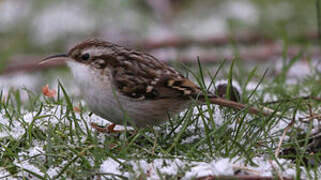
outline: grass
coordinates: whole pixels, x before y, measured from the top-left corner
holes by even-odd
[[[294,84],[288,84],[286,76],[287,72],[301,55],[285,63],[281,73],[277,76],[268,78],[257,72],[259,68],[255,67],[248,73],[237,66],[230,66],[227,75],[230,85],[236,77],[244,77],[240,84],[242,88],[242,101],[253,106],[260,106],[272,99],[285,100],[266,106],[288,117],[295,117],[295,123],[287,134],[288,139],[283,143],[282,148],[294,153],[281,153],[281,158],[290,159],[286,163],[275,156],[275,151],[285,127],[292,120],[281,118],[275,113],[267,117],[250,115],[245,111],[237,111],[208,104],[200,106],[191,107],[176,117],[172,117],[170,121],[153,129],[139,129],[135,135],[126,132],[119,134],[100,134],[91,129],[88,122],[95,119],[102,122],[97,116],[91,114],[86,105],[78,98],[69,93],[60,81],[57,88],[58,92],[56,98],[49,98],[40,94],[36,94],[26,89],[16,90],[11,90],[6,97],[0,92],[0,133],[8,132],[9,136],[0,136],[0,162],[2,170],[6,172],[3,177],[16,178],[36,177],[40,179],[90,179],[96,177],[126,179],[144,179],[149,176],[145,167],[135,166],[133,162],[141,161],[150,162],[162,159],[189,162],[178,165],[178,169],[175,174],[167,174],[157,169],[159,179],[178,179],[184,177],[193,167],[198,162],[210,162],[216,159],[229,158],[236,162],[242,160],[245,166],[257,167],[261,166],[255,158],[260,157],[277,162],[280,171],[286,170],[291,165],[296,172],[296,179],[307,177],[313,179],[320,178],[321,173],[317,166],[307,162],[312,159],[320,163],[321,152],[309,153],[312,130],[315,126],[314,121],[307,121],[303,123],[297,120],[303,115],[309,115],[310,110],[320,115],[320,102],[309,99],[295,98],[303,95],[320,96],[321,88],[319,71],[298,81]],[[218,73],[210,75],[209,70],[199,65],[198,70],[189,72],[202,89],[209,89],[208,85],[213,86],[217,78]],[[128,172],[129,176],[122,173],[104,173],[100,171],[101,165],[108,159],[119,165],[120,172]],[[20,95],[21,91],[27,91],[30,99],[26,102],[22,102]],[[251,90],[246,88],[249,82],[257,82],[257,87]],[[73,111],[75,106],[80,107],[80,112]],[[219,67],[227,67],[225,63]],[[273,175],[277,176],[276,170]]]
[[[212,72],[213,67],[205,68],[200,65],[187,74],[204,89],[212,89],[222,73],[230,85],[233,80],[239,82],[242,92],[242,102],[254,106],[266,106],[290,118],[281,118],[275,113],[268,117],[252,116],[245,111],[236,112],[230,109],[209,105],[191,107],[176,117],[172,117],[170,121],[153,129],[141,129],[134,135],[127,133],[115,135],[99,134],[90,127],[88,122],[97,121],[102,125],[108,123],[92,114],[84,103],[67,89],[69,84],[59,83],[57,96],[53,99],[33,92],[27,89],[13,89],[7,94],[0,90],[0,179],[4,178],[31,179],[36,177],[40,179],[92,179],[93,177],[127,179],[145,179],[149,176],[147,167],[136,163],[148,163],[155,162],[156,174],[160,179],[178,179],[183,177],[201,162],[207,163],[224,158],[231,159],[253,169],[264,166],[262,162],[256,159],[261,158],[267,161],[272,160],[281,171],[285,171],[291,167],[294,171],[297,179],[305,178],[314,179],[321,179],[320,159],[321,155],[320,146],[314,147],[312,138],[315,128],[321,120],[298,119],[312,114],[321,115],[320,102],[309,98],[296,98],[305,96],[320,97],[321,87],[320,71],[296,80],[294,84],[288,82],[287,74],[290,68],[302,58],[301,54],[287,62],[287,46],[298,43],[310,44],[310,40],[304,40],[300,35],[314,29],[316,15],[320,32],[320,5],[319,0],[305,2],[297,0],[281,2],[291,4],[292,9],[288,17],[273,19],[274,8],[268,8],[272,2],[252,0],[259,7],[260,17],[259,23],[252,28],[273,39],[279,39],[279,35],[284,36],[283,68],[279,74],[271,77],[271,69],[256,67],[249,70],[243,68],[242,64],[236,61],[232,67],[225,63],[220,64],[216,71]],[[34,45],[34,36],[30,30],[33,18],[40,14],[31,13],[26,16],[7,31],[0,33],[9,46],[4,46],[0,51],[1,57],[0,64],[4,64],[15,55],[23,53],[60,52],[70,38],[64,38],[54,41],[52,48],[40,45]],[[98,11],[96,6],[107,2],[97,0],[91,2],[94,9],[93,13],[103,15],[105,20],[105,12],[120,14],[116,7],[106,11],[103,7],[114,7],[101,5]],[[292,117],[296,119],[286,134],[286,138],[281,147],[280,159],[275,157],[275,152],[285,128],[291,123]],[[99,171],[107,159],[111,167],[116,164],[120,169],[112,173]],[[229,25],[232,32],[242,30],[243,24],[233,19]],[[46,6],[45,2],[36,0],[37,13]],[[172,173],[166,173],[162,166],[167,166],[177,170]],[[27,92],[29,97],[28,101],[23,101],[22,92]],[[158,159],[167,159],[160,165],[156,164]],[[245,169],[237,170],[233,172],[249,173]],[[80,112],[73,111],[75,106],[80,108]],[[270,170],[276,178],[277,170]],[[255,88],[248,88],[251,83],[255,83]],[[266,103],[277,99],[278,103]],[[234,44],[235,54],[237,55],[237,48]],[[138,25],[145,30],[146,26]],[[51,74],[55,82],[56,76]],[[284,163],[283,158],[289,160]],[[145,21],[148,16],[143,16]],[[190,13],[194,16],[198,14]]]

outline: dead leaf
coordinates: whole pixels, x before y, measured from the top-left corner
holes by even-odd
[[[52,98],[56,96],[56,90],[52,89],[49,89],[48,83],[47,86],[46,84],[43,88],[42,86],[42,91],[43,95],[48,96],[46,97],[51,97]]]
[[[81,111],[80,108],[79,108],[75,106],[74,105],[73,110],[74,112],[78,112],[79,113]]]

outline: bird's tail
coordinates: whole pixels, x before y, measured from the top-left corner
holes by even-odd
[[[208,97],[208,101],[212,104],[216,104],[222,106],[232,108],[238,110],[247,110],[249,113],[258,115],[262,115],[266,116],[271,115],[271,114],[270,110],[269,112],[264,109],[260,110],[260,109],[243,104],[233,101],[218,97],[214,96],[215,97],[211,96],[212,97]],[[206,100],[205,98],[201,98],[203,99],[203,102],[207,101]]]

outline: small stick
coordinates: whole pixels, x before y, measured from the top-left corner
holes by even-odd
[[[199,56],[202,63],[212,63],[221,62],[222,59],[231,60],[235,59],[233,51],[226,51],[228,52],[223,54],[216,52],[211,52],[196,52],[192,54],[188,53],[174,53],[178,55],[172,55],[173,53],[166,53],[160,57],[158,57],[162,62],[167,62],[171,59],[174,59],[179,62],[188,63],[195,63],[195,57]],[[278,56],[282,56],[282,50],[283,46],[279,45],[276,43],[273,45],[258,45],[254,48],[244,48],[240,53],[239,57],[247,61],[253,61],[257,62],[265,60],[273,60],[274,57]],[[32,58],[28,57],[20,57],[15,61],[25,62],[27,63],[12,63],[7,66],[2,70],[1,74],[7,74],[17,72],[25,71],[29,72],[32,71],[43,70],[51,68],[60,67],[64,65],[62,62],[58,63],[51,63],[39,64],[39,61],[27,61]],[[305,51],[305,55],[309,57],[320,57],[321,53],[319,48],[310,48],[309,51]],[[296,46],[290,46],[288,52],[288,58],[296,55],[300,52],[301,48]],[[33,57],[32,60],[43,59],[40,57]],[[321,102],[321,98],[316,97],[312,99],[314,99]]]
[[[243,170],[253,174],[260,175],[260,172],[256,170],[254,170],[244,166],[240,166],[232,165],[233,169],[239,170]]]
[[[278,158],[280,151],[281,146],[285,138],[285,136],[288,131],[293,125],[295,123],[295,119],[293,118],[292,120],[284,130],[281,137],[277,148],[275,152],[275,157]]]
[[[273,165],[272,160],[269,160],[269,162],[274,170],[274,172],[275,170],[280,180],[284,180],[283,176],[281,174],[277,168]]]

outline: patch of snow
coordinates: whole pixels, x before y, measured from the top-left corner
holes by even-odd
[[[30,157],[35,156],[41,154],[45,153],[44,152],[42,145],[41,147],[39,146],[35,146],[36,147],[32,147],[30,150],[29,148],[29,156],[32,156]]]
[[[260,165],[255,167],[250,166],[250,169],[254,170],[259,172],[259,175],[264,176],[273,176],[272,172],[273,173],[276,170],[281,173],[282,173],[283,176],[288,177],[295,177],[295,171],[288,170],[296,167],[292,167],[292,165],[293,165],[290,160],[280,159],[278,159],[278,163],[276,161],[264,158],[265,157],[256,157],[251,160],[258,165]],[[278,164],[279,163],[286,171],[282,171]]]
[[[6,169],[2,168],[0,168],[0,179],[6,180],[13,179],[10,174]]]
[[[216,160],[211,161],[213,162],[207,163],[198,163],[200,164],[194,167],[185,175],[184,179],[189,179],[197,177],[201,177],[211,175],[235,175],[234,171],[239,170],[244,171],[248,173],[253,175],[268,176],[273,176],[272,172],[274,171],[274,168],[278,170],[283,176],[288,177],[293,177],[295,176],[295,172],[290,165],[291,165],[290,161],[285,160],[283,159],[279,159],[278,162],[284,166],[286,166],[285,171],[282,172],[276,162],[271,160],[267,160],[261,157],[257,157],[252,159],[254,163],[259,164],[259,166],[248,166],[244,164],[244,160],[241,160],[233,163],[234,160],[226,159],[227,158]]]
[[[258,82],[251,81],[247,84],[246,88],[248,91],[253,90],[258,86]],[[263,86],[259,85],[259,87],[257,89],[261,88]]]
[[[189,171],[186,174],[183,179],[189,179],[211,175],[233,175],[233,169],[232,164],[229,159],[222,159],[218,160],[215,160],[209,163],[201,162],[194,167]]]
[[[122,163],[125,161],[123,160],[118,160],[119,162],[118,162],[111,158],[108,158],[108,159],[104,161],[100,167],[100,172],[103,173],[109,173],[117,175],[123,175],[123,173],[119,170],[120,166],[119,161],[120,162]]]
[[[268,102],[277,101],[279,99],[276,95],[268,93],[264,93],[266,94],[263,94],[263,100],[264,102]]]
[[[13,137],[11,138],[17,139],[22,136],[25,132],[25,130],[21,123],[13,122],[15,123],[10,122],[10,119],[4,115],[6,114],[4,110],[3,110],[1,111],[0,112],[0,138],[9,137]]]
[[[40,155],[45,153],[43,149],[43,143],[41,146],[37,145],[28,149],[29,150],[23,151],[18,153],[18,159],[15,159],[22,162],[24,161],[28,161],[31,157],[35,158],[39,161],[44,161],[46,160],[44,155],[42,156],[40,156]]]
[[[109,158],[103,162],[100,168],[100,172],[103,173],[108,173],[115,174],[127,177],[131,179],[136,178],[143,173],[147,178],[149,180],[160,179],[159,175],[159,171],[161,174],[172,175],[176,175],[180,168],[186,166],[186,164],[182,161],[178,159],[171,160],[169,159],[156,159],[151,162],[150,163],[145,160],[134,160],[130,161],[118,160],[121,162],[132,166],[134,173],[125,172],[121,172],[120,168],[120,164],[116,161],[110,158]]]
[[[47,173],[47,175],[51,178],[53,178],[58,175],[58,173],[62,170],[58,167],[53,167],[55,168],[49,168],[46,173]]]
[[[149,163],[145,160],[141,160],[137,162],[132,161],[131,163],[133,166],[134,171],[137,172],[143,171],[144,174],[147,175],[147,179],[151,180],[156,179],[160,179],[158,172],[162,173],[160,174],[171,175],[176,175],[180,168],[180,167],[184,167],[186,164],[182,161],[178,159],[171,160],[167,159],[156,159]]]
[[[210,105],[210,109],[214,110],[213,111],[213,119],[216,125],[221,125],[225,123],[225,120],[222,115],[222,111],[220,110],[219,106],[215,105]],[[194,107],[192,108],[193,114],[194,115],[196,119],[197,114],[199,114],[201,110],[205,117],[209,117],[208,106],[206,105],[201,105],[203,106]],[[191,131],[195,130],[195,127],[197,127],[201,129],[201,130],[205,128],[204,122],[201,117],[198,117],[197,124],[192,125],[187,127],[187,130]],[[175,130],[176,133],[180,132],[182,129],[184,124],[182,122]],[[181,117],[182,117],[186,114],[187,110],[185,110],[178,115]],[[202,136],[205,135],[205,131],[202,131],[202,134],[198,134],[198,136]],[[209,120],[205,120],[205,123],[209,124],[211,123],[207,121]],[[230,124],[231,127],[233,127],[233,124]]]
[[[185,161],[178,159],[155,159],[149,163],[145,160],[132,160],[130,161],[118,160],[122,163],[128,164],[132,166],[134,174],[127,172],[122,172],[119,163],[113,159],[109,158],[103,162],[100,168],[100,173],[110,173],[119,175],[124,176],[130,178],[134,178],[139,176],[143,173],[149,180],[154,179],[161,179],[158,174],[160,173],[164,175],[177,175],[182,168],[185,173],[184,177],[181,179],[190,179],[212,175],[212,176],[227,175],[235,175],[236,170],[240,170],[248,174],[264,176],[273,176],[272,172],[276,170],[286,177],[294,177],[296,172],[291,165],[290,161],[282,159],[278,159],[278,161],[284,168],[284,172],[280,169],[276,161],[271,160],[260,157],[254,158],[252,159],[254,163],[259,164],[259,166],[250,166],[245,164],[244,160],[236,161],[237,157],[233,159],[224,158],[212,161],[208,163],[204,162],[189,161]]]
[[[221,107],[217,105],[210,105],[210,107],[209,107],[213,112],[213,119],[215,123],[215,124],[219,125],[223,125],[225,123],[225,119],[222,114]],[[200,106],[200,109],[205,116],[205,117],[209,117],[210,115],[208,111],[208,107],[207,105],[204,105]],[[200,114],[199,108],[195,107],[192,109],[194,110],[193,113],[195,115]],[[199,122],[198,127],[203,128],[204,128],[204,125],[202,120],[200,116],[199,118]],[[193,131],[194,127],[188,127],[192,129]]]
[[[188,137],[184,139],[183,139],[181,143],[184,144],[192,143],[194,140],[199,140],[199,135],[196,135]]]
[[[31,179],[40,179],[38,178],[32,174],[27,171],[25,171],[28,170],[41,176],[44,176],[44,173],[40,171],[41,170],[37,167],[29,163],[28,161],[18,162],[15,161],[14,163],[16,166],[21,168],[22,170],[18,172],[17,176],[27,177]],[[27,169],[25,170],[23,169]]]
[[[23,117],[24,122],[28,123],[32,123],[34,117],[36,113],[37,112],[28,112],[30,113],[26,113]]]

